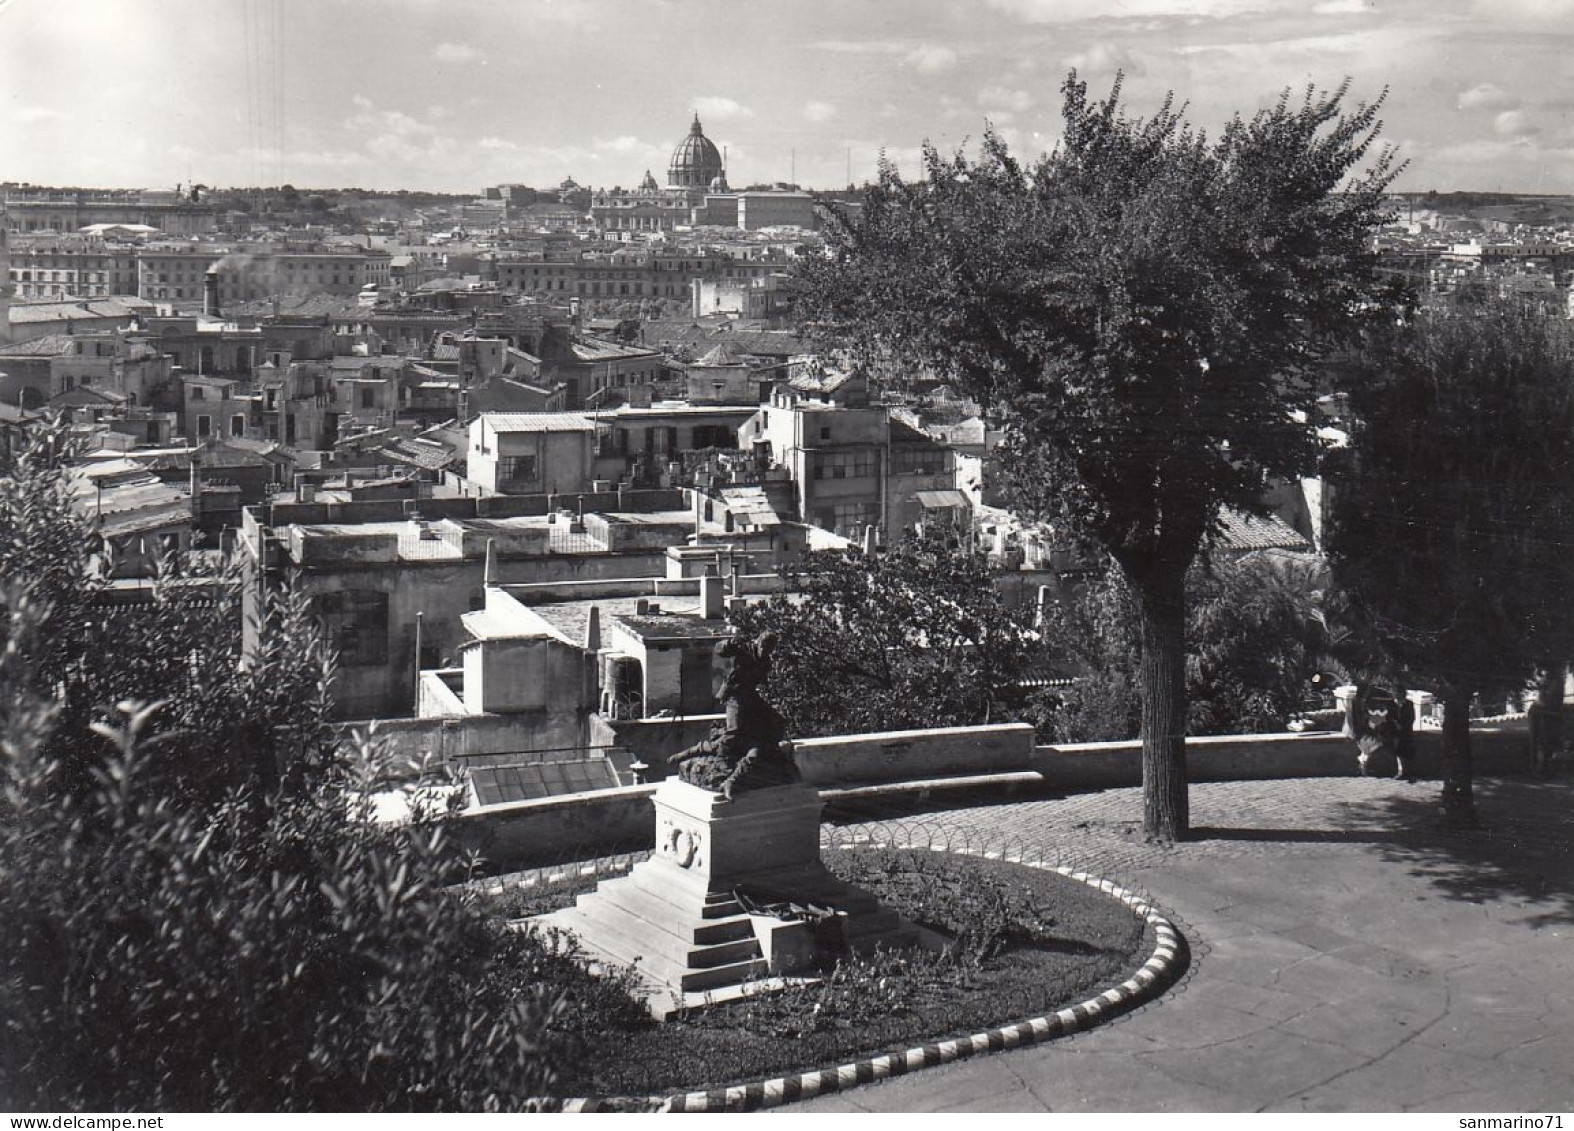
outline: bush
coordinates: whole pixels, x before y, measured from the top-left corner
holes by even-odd
[[[0,588],[0,1091],[9,1106],[69,1110],[518,1110],[539,1106],[573,1034],[575,1001],[551,977],[563,960],[493,921],[450,887],[470,872],[445,831],[446,814],[423,802],[410,823],[392,828],[372,820],[371,791],[383,772],[372,746],[331,750],[319,725],[331,664],[303,604],[284,600],[258,626],[263,643],[243,664],[233,591],[221,575],[215,600],[166,576],[130,631],[94,600],[101,586],[89,566],[94,541],[69,506],[50,433],[44,432],[0,484],[0,576],[30,579]]]

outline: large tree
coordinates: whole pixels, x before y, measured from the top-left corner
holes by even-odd
[[[1311,408],[1309,373],[1329,339],[1378,297],[1370,241],[1393,169],[1388,153],[1376,153],[1377,105],[1344,106],[1346,90],[1288,97],[1208,138],[1167,101],[1148,119],[1127,117],[1118,80],[1109,98],[1095,102],[1074,73],[1063,86],[1064,137],[1055,151],[1028,165],[1015,160],[997,134],[986,132],[977,161],[926,149],[924,178],[908,183],[888,164],[865,196],[859,221],[833,229],[830,255],[804,265],[800,317],[826,341],[845,345],[859,362],[889,355],[928,366],[985,401],[1006,426],[1015,506],[1068,521],[1107,549],[1131,588],[1142,622],[1143,761],[1146,833],[1161,840],[1185,836],[1188,826],[1185,756],[1185,576],[1222,502],[1253,509],[1271,477],[1302,474],[1315,458],[1313,440],[1291,411]]]
[[[1567,322],[1501,301],[1478,309],[1426,310],[1387,330],[1349,361],[1345,373],[1355,425],[1350,446],[1328,460],[1329,508],[1325,529],[1334,579],[1396,665],[1438,687],[1443,705],[1444,807],[1449,818],[1469,820],[1473,813],[1468,717],[1473,695],[1523,684],[1536,664],[1570,655],[1574,575],[1574,340]]]

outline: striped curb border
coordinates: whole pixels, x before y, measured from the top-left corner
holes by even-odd
[[[987,1053],[1005,1050],[1086,1031],[1157,997],[1185,967],[1187,949],[1182,935],[1146,898],[1110,881],[1070,867],[1021,859],[1008,861],[1057,873],[1102,892],[1126,905],[1155,931],[1155,947],[1146,962],[1126,981],[1098,995],[1047,1016],[1040,1016],[962,1037],[918,1046],[902,1052],[861,1059],[835,1067],[716,1089],[658,1097],[631,1097],[563,1100],[561,1112],[661,1111],[682,1113],[759,1110],[831,1093]],[[975,855],[1002,860],[1002,854],[958,851],[958,855]]]

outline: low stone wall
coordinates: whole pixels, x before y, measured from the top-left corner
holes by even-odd
[[[355,721],[334,724],[335,734],[342,740],[352,740],[357,734],[369,734],[380,745],[390,760],[390,772],[395,780],[414,780],[421,765],[455,764],[480,755],[513,754],[521,761],[530,760],[530,751],[583,749],[588,741],[584,725],[571,716],[531,711],[502,715],[468,715],[460,717],[412,718]]]
[[[1034,731],[1030,724],[1016,723],[990,726],[932,729],[804,739],[792,742],[795,760],[805,780],[821,788],[1034,769]]]
[[[1141,784],[1141,744],[1135,741],[1052,746],[1035,745],[1031,728],[1025,724],[990,726],[807,739],[794,744],[795,756],[806,780],[819,787],[828,799],[865,797],[887,791],[938,793],[950,787],[1032,789],[1069,792]],[[459,822],[462,843],[478,852],[489,869],[502,871],[651,846],[654,836],[653,784],[480,808],[466,813]],[[1355,774],[1355,745],[1334,732],[1194,738],[1186,742],[1191,781],[1258,780]],[[1480,774],[1519,773],[1529,769],[1529,742],[1523,718],[1476,725],[1471,734],[1475,769]],[[1440,733],[1417,731],[1418,774],[1431,777],[1439,774]]]
[[[503,871],[652,846],[655,838],[655,809],[650,799],[658,786],[652,784],[625,787],[554,798],[483,807],[467,811],[456,824],[460,846],[475,852],[485,869]]]
[[[1189,781],[1263,780],[1301,777],[1348,776],[1356,772],[1356,745],[1336,732],[1325,731],[1296,734],[1189,737],[1186,744]],[[1141,742],[1128,741],[1036,747],[1030,767],[1048,786],[1071,790],[1141,785]],[[1470,734],[1475,770],[1487,774],[1524,772],[1530,768],[1528,735],[1523,718],[1474,725]],[[1416,773],[1426,778],[1441,774],[1441,734],[1435,730],[1416,730]]]

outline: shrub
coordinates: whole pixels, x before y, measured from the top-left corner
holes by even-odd
[[[65,1110],[517,1110],[540,1106],[576,1023],[572,996],[556,986],[560,959],[491,920],[451,887],[470,870],[447,836],[445,813],[420,802],[410,823],[387,827],[372,820],[371,791],[383,771],[372,745],[333,751],[319,727],[330,663],[304,605],[286,599],[269,612],[251,664],[240,663],[236,604],[222,574],[214,600],[166,575],[133,634],[111,641],[89,558],[93,543],[72,511],[45,431],[0,484],[0,576],[30,578],[0,588],[0,1092],[10,1105]]]

